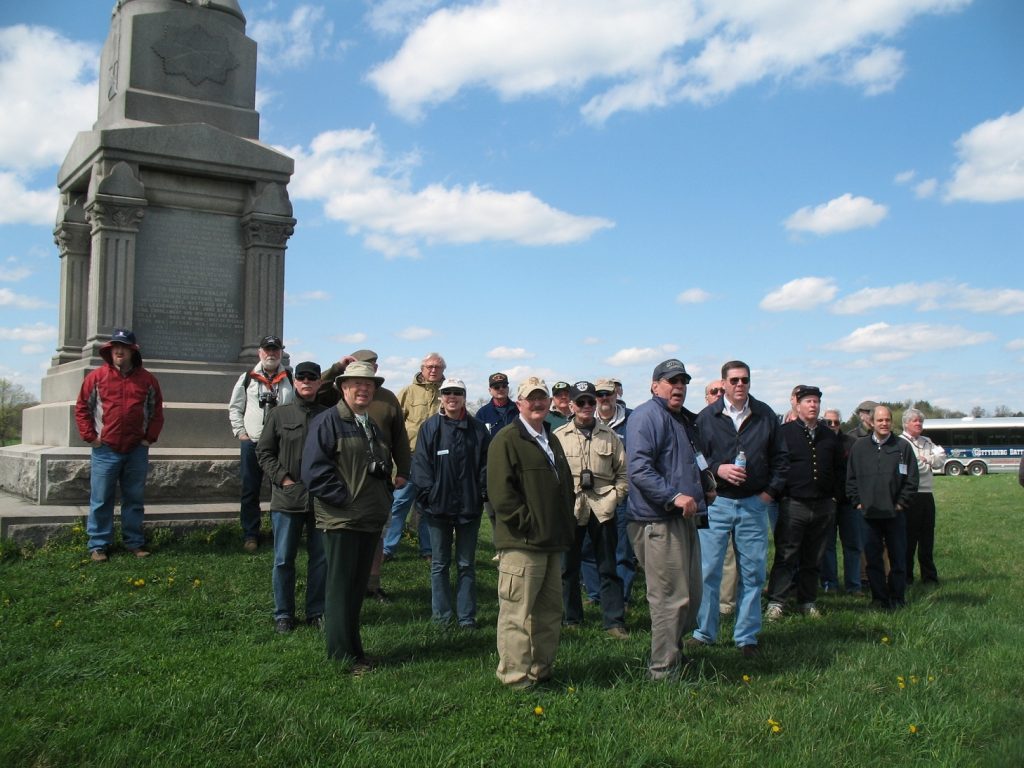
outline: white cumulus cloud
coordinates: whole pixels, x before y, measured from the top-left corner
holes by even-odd
[[[447,186],[435,183],[416,189],[410,177],[419,160],[414,154],[389,159],[373,127],[365,130],[338,130],[319,134],[307,149],[296,147],[283,150],[295,158],[297,168],[289,190],[294,199],[322,200],[327,217],[347,223],[352,233],[363,233],[365,245],[388,256],[419,256],[420,246],[435,243],[475,243],[487,241],[504,241],[536,246],[565,244],[586,240],[597,231],[613,226],[613,222],[599,217],[577,216],[554,208],[527,191],[500,192],[478,183]]]
[[[368,338],[366,334],[361,332],[352,332],[354,333],[342,334],[337,334],[330,336],[331,340],[339,343],[352,344],[358,344],[363,342]]]
[[[929,178],[920,182],[914,186],[914,190],[915,196],[922,199],[932,197],[934,194],[938,186],[938,181],[933,178]]]
[[[1020,350],[1024,350],[1024,338],[1019,338],[1009,341],[1006,345],[1006,349],[1012,351]]]
[[[676,298],[676,302],[682,304],[693,304],[706,302],[711,298],[711,294],[699,288],[693,288],[680,292]]]
[[[842,82],[872,95],[893,89],[907,68],[903,52],[889,44],[912,20],[924,14],[958,10],[970,0],[874,0],[860,3],[847,0],[737,2],[733,0],[548,0],[489,0],[439,8],[416,22],[395,56],[373,68],[368,77],[397,113],[415,120],[424,109],[455,97],[460,91],[476,87],[492,89],[504,100],[545,93],[564,99],[566,94],[596,91],[580,109],[585,119],[600,123],[621,110],[643,110],[685,101],[704,103],[763,80],[813,81],[824,78]],[[406,23],[429,7],[427,0],[390,0],[404,12],[397,17]]]
[[[313,290],[297,293],[285,292],[285,303],[291,306],[299,305],[310,302],[326,301],[331,298],[330,294],[322,290]]]
[[[517,347],[498,346],[488,351],[485,355],[489,358],[506,360],[511,359],[525,359],[534,358],[535,354],[528,352],[525,348]]]
[[[395,334],[397,337],[407,341],[416,341],[432,337],[434,333],[432,330],[420,327],[413,326],[409,326]]]
[[[87,130],[96,118],[96,66],[98,51],[94,46],[72,41],[47,28],[17,25],[0,29],[0,115],[0,166],[19,171],[48,167],[60,162],[78,131]]]
[[[833,278],[811,277],[805,277],[792,280],[767,294],[762,300],[759,305],[761,309],[769,311],[807,310],[828,302],[833,299],[838,290]]]
[[[13,307],[20,309],[37,309],[51,306],[49,303],[40,299],[16,293],[6,288],[0,288],[0,307],[6,306]]]
[[[958,309],[976,313],[990,313],[1008,315],[1024,312],[1024,290],[1011,288],[991,289],[976,288],[966,284],[942,283],[938,282],[922,283],[909,282],[895,285],[864,288],[840,299],[832,305],[831,312],[838,314],[857,314],[881,307],[914,305],[918,311],[954,310]]]
[[[334,29],[333,22],[326,18],[326,12],[322,6],[302,5],[295,8],[288,20],[272,19],[255,19],[247,25],[247,34],[258,42],[259,50],[259,65],[269,69],[279,69],[303,66],[331,48]]]
[[[804,207],[792,214],[785,222],[786,228],[791,231],[805,231],[823,235],[875,226],[886,217],[888,210],[886,206],[877,203],[866,197],[846,193],[825,203],[812,208]]]
[[[9,267],[0,267],[0,281],[5,282],[17,282],[23,280],[33,273],[29,268],[21,266],[11,266]]]
[[[607,364],[618,367],[650,362],[657,362],[665,358],[665,355],[674,353],[678,350],[678,346],[674,344],[664,344],[656,347],[638,347],[626,348],[619,350],[605,360]]]
[[[37,323],[32,325],[9,328],[0,328],[0,339],[10,341],[22,341],[36,343],[47,341],[55,340],[57,335],[57,329],[55,326],[43,323]]]
[[[959,326],[932,325],[923,323],[892,325],[884,322],[880,322],[856,329],[847,336],[836,341],[832,347],[847,352],[909,351],[914,352],[975,345],[991,341],[994,337],[993,333],[972,331]]]
[[[946,199],[980,202],[1001,202],[1024,199],[1024,108],[1013,114],[1005,114],[998,118],[981,123],[960,137],[956,143],[958,161],[953,178],[946,187]]]

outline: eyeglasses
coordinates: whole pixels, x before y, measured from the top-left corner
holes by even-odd
[[[507,389],[509,385],[506,383],[496,383],[489,386],[493,389]]]
[[[712,395],[724,394],[724,388],[712,388],[708,390],[707,394]]]
[[[591,398],[580,398],[575,401],[575,405],[579,407],[592,407],[596,406],[596,400]]]
[[[731,385],[735,386],[741,384],[749,384],[750,380],[750,376],[745,376],[743,377],[730,377],[728,380]]]
[[[841,421],[830,419],[825,419],[825,421],[826,425],[831,426],[839,426],[840,422]]]
[[[597,391],[595,395],[599,398],[604,398],[611,397],[616,393],[608,391]]]
[[[439,393],[443,396],[448,396],[452,397],[465,396],[465,392],[461,390],[444,390]]]
[[[320,378],[313,374],[304,373],[293,377],[298,381],[316,381]]]

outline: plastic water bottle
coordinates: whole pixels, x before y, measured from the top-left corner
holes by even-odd
[[[745,470],[747,463],[747,459],[746,455],[744,451],[740,450],[736,456],[734,463],[737,467]]]

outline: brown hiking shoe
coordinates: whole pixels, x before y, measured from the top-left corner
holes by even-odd
[[[258,537],[246,537],[244,541],[243,548],[245,552],[252,554],[257,552],[258,548]]]
[[[151,553],[147,550],[141,547],[139,548],[129,549],[128,552],[132,554],[137,558],[144,558],[150,556]]]
[[[108,557],[105,551],[101,549],[96,549],[91,551],[90,555],[92,562],[108,562]]]

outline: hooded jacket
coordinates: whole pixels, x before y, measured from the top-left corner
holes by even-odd
[[[106,364],[89,372],[82,384],[75,407],[76,423],[82,440],[90,444],[98,438],[103,444],[120,453],[131,452],[144,440],[151,444],[157,441],[164,423],[162,394],[156,378],[143,367],[138,345],[131,345],[132,369],[124,374],[113,364],[111,351],[113,343],[109,342],[100,347],[99,354]]]

